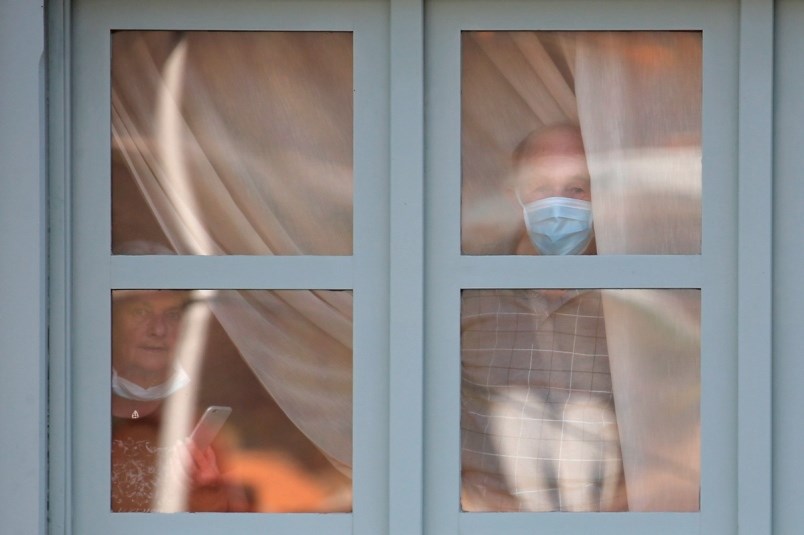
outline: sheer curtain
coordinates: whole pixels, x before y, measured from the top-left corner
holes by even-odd
[[[573,90],[572,59],[575,40],[573,33],[557,32],[491,32],[471,31],[462,34],[461,119],[462,150],[461,251],[469,255],[508,254],[514,250],[519,237],[517,232],[521,225],[521,210],[511,189],[509,165],[512,151],[528,132],[549,124],[577,120],[577,109]]]
[[[348,255],[352,253],[352,43],[350,34],[290,32],[118,32],[113,44],[113,142],[171,244],[179,254]],[[588,152],[599,254],[698,254],[700,250],[701,191],[700,142],[701,41],[699,32],[465,32],[462,38],[463,69],[462,78],[462,249],[465,254],[511,254],[521,220],[506,189],[510,152],[525,134],[543,125],[570,120],[580,122]],[[699,489],[700,303],[696,290],[619,292],[612,290],[603,295],[609,349],[631,510],[697,510]],[[337,463],[351,465],[352,295],[346,292],[241,292],[234,298],[217,302],[212,309],[258,378],[298,427]],[[679,342],[671,349],[663,345],[668,336]]]
[[[584,34],[577,42],[575,85],[580,119],[592,183],[593,207],[598,254],[699,254],[701,250],[701,34],[696,32],[604,32]],[[630,511],[696,511],[699,507],[700,469],[700,292],[696,290],[645,290],[624,292],[609,290],[602,292],[613,385],[628,492]]]
[[[462,39],[462,251],[466,254],[511,254],[521,213],[510,197],[509,162],[511,151],[528,132],[553,123],[578,121],[582,129],[591,179],[597,254],[699,254],[701,250],[701,36],[699,32],[464,32]],[[700,292],[696,290],[655,290],[603,291],[607,339],[630,511],[698,511],[700,474]]]
[[[181,255],[350,255],[352,251],[352,44],[350,33],[316,32],[151,32],[115,32],[113,40],[112,85],[112,148],[121,155],[171,246]],[[352,292],[292,290],[271,292],[242,290],[211,299],[212,310],[252,370],[293,422],[339,466],[351,466],[352,416]]]
[[[351,255],[352,248],[352,34],[339,32],[149,32],[116,32],[113,37],[112,88],[113,140],[173,246],[181,254],[304,255]]]

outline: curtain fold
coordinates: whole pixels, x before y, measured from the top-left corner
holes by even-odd
[[[511,152],[526,134],[545,125],[572,120],[578,116],[573,89],[571,57],[574,45],[573,34],[564,32],[491,32],[473,31],[462,33],[461,118],[461,251],[468,255],[510,254],[519,238],[517,231],[521,225],[521,218],[510,185],[509,169]]]
[[[602,32],[584,34],[577,43],[575,90],[591,179],[594,220],[598,254],[701,254],[701,35],[696,32]],[[630,511],[697,511],[699,507],[700,469],[700,290],[603,290],[603,303],[613,385]]]
[[[112,149],[118,151],[169,242],[178,254],[209,255],[351,255],[352,245],[352,34],[341,32],[148,32],[115,32],[112,69]],[[220,292],[209,305],[248,365],[286,414],[339,467],[352,465],[352,293],[343,291],[273,291],[245,290]]]
[[[178,254],[352,255],[352,34],[312,32],[116,32],[113,49],[112,133],[114,150],[119,152],[163,231]],[[701,45],[699,32],[465,32],[461,40],[465,62],[462,74],[462,251],[466,254],[511,254],[521,220],[506,192],[510,152],[529,131],[551,123],[577,119],[581,123],[591,176],[598,254],[699,254],[701,249]],[[693,290],[647,290],[626,294],[604,291],[604,313],[631,510],[697,510],[700,479],[700,294]],[[257,377],[291,419],[322,450],[341,465],[352,465],[352,295],[347,292],[302,291],[256,292],[244,290],[212,302],[213,311]],[[666,348],[667,338],[679,343]]]
[[[464,254],[511,254],[521,214],[510,202],[509,159],[512,150],[529,131],[551,123],[579,121],[582,130],[591,180],[597,254],[695,255],[701,253],[701,34],[697,32],[656,32],[464,32],[462,39],[462,250]],[[603,300],[609,353],[630,509],[637,511],[694,511],[699,509],[700,460],[700,291],[694,289],[604,291]]]

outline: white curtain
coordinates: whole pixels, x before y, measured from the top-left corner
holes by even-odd
[[[291,32],[117,32],[113,42],[113,142],[172,246],[179,254],[348,255],[352,252],[352,45],[350,34]],[[510,153],[526,133],[543,125],[570,120],[580,122],[588,153],[598,254],[698,254],[700,250],[701,193],[700,144],[701,38],[694,32],[465,32],[462,38],[462,249],[465,254],[511,254],[521,222],[506,192]],[[700,293],[695,290],[655,290],[605,293],[604,297],[608,342],[631,510],[697,510],[700,479]],[[345,292],[240,292],[216,302],[214,311],[251,368],[289,416],[330,458],[351,465],[352,295]]]
[[[213,255],[350,255],[352,249],[352,34],[325,32],[116,32],[113,37],[112,90],[113,149],[118,152],[172,247],[180,254]],[[254,373],[294,423],[339,466],[351,466],[352,413],[352,293],[343,291],[221,291],[211,302],[212,310]]]
[[[593,208],[598,254],[699,254],[701,250],[701,34],[696,32],[604,32],[586,34],[578,40],[575,79],[579,115],[592,183]],[[694,511],[699,509],[700,467],[700,290],[650,290],[628,291],[608,290],[602,293],[613,384],[628,492],[629,508],[635,511]]]
[[[181,254],[300,255],[350,255],[352,250],[352,34],[333,32],[118,32],[113,34],[112,91],[112,124],[114,141],[172,245]]]
[[[528,132],[552,123],[577,121],[582,129],[591,178],[594,221],[598,254],[699,254],[701,249],[701,35],[697,32],[464,32],[462,41],[462,251],[466,254],[511,254],[521,216],[507,193],[511,151]],[[700,290],[608,290],[602,293],[611,368],[630,509],[637,511],[698,511],[700,476]]]
[[[521,213],[509,184],[510,154],[527,133],[544,125],[578,119],[572,77],[572,54],[575,34],[559,32],[464,32],[462,36],[461,117],[462,169],[461,217],[462,253],[471,255],[510,254],[515,248],[521,223]]]

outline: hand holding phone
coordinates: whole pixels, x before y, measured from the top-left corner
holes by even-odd
[[[209,447],[228,418],[232,411],[231,407],[225,406],[209,406],[200,419],[190,436],[190,439],[198,449],[202,451]]]

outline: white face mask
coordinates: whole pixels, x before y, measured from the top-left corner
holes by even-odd
[[[531,241],[541,254],[550,255],[570,255],[582,253],[592,240],[593,234],[591,203],[587,201],[562,197],[549,197],[523,205],[523,212],[527,230]]]
[[[125,399],[137,401],[152,401],[165,399],[188,384],[190,380],[189,376],[181,366],[176,365],[173,375],[166,382],[150,387],[145,388],[133,382],[118,375],[115,369],[112,370],[112,389],[114,394]]]

